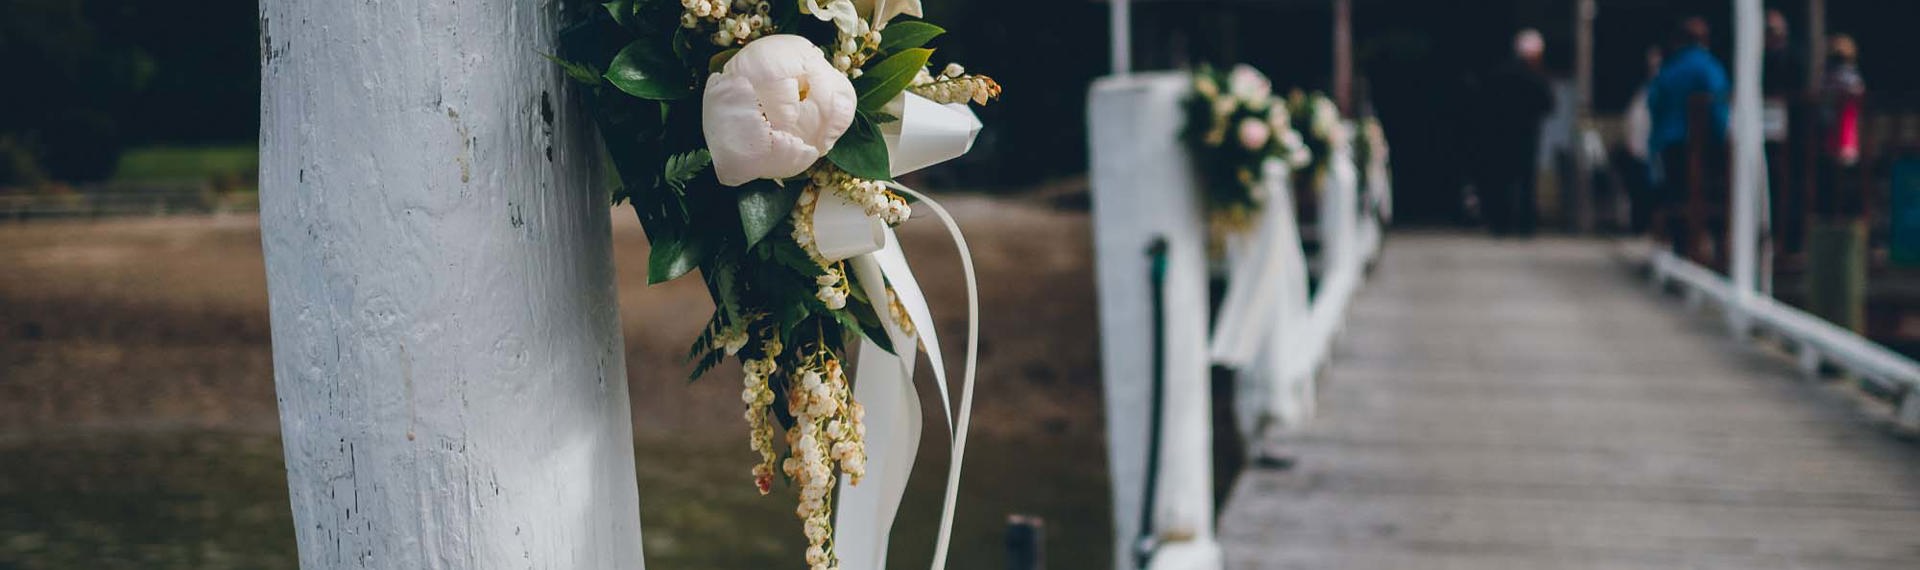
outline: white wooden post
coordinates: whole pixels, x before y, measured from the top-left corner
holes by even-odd
[[[1183,120],[1179,104],[1190,88],[1190,76],[1184,73],[1147,73],[1101,79],[1091,89],[1089,109],[1093,206],[1103,371],[1115,529],[1115,568],[1135,569],[1133,553],[1146,486],[1153,371],[1153,316],[1148,245],[1158,236],[1167,242],[1164,300],[1163,427],[1152,533],[1162,544],[1152,563],[1152,568],[1220,568],[1220,553],[1213,531],[1210,382],[1207,348],[1208,320],[1204,218],[1193,172],[1177,136]]]
[[[1746,307],[1756,290],[1759,210],[1762,204],[1760,196],[1767,184],[1761,122],[1762,102],[1760,88],[1762,65],[1764,25],[1760,0],[1734,0],[1735,43],[1731,129],[1733,149],[1731,232],[1732,265],[1730,278],[1734,291],[1734,302],[1728,311],[1729,324],[1737,336],[1746,336],[1750,320]]]
[[[642,568],[640,534],[629,403],[611,260],[607,193],[599,185],[591,124],[573,108],[570,87],[541,53],[554,53],[560,3],[501,0],[378,2],[262,1],[260,17],[262,56],[261,217],[270,299],[275,375],[299,556],[302,568]]]
[[[1110,52],[1111,73],[1115,76],[1125,76],[1131,72],[1131,0],[1109,0]]]

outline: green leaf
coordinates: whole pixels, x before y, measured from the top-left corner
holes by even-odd
[[[775,240],[763,242],[762,247],[767,247],[773,260],[799,273],[810,280],[826,272],[813,261],[809,254],[796,243],[791,240]],[[812,290],[808,288],[808,293],[800,296],[810,300]]]
[[[759,180],[740,187],[738,195],[738,206],[742,227],[749,247],[756,245],[777,226],[788,217],[797,199],[799,188],[798,184],[782,186],[768,180]]]
[[[872,180],[891,180],[888,150],[877,126],[866,113],[858,113],[848,130],[829,151],[827,158],[834,164],[855,177]]]
[[[663,235],[654,241],[649,260],[649,284],[658,284],[678,278],[697,268],[706,256],[707,247],[705,243],[690,235]]]
[[[709,60],[708,65],[708,71],[711,73],[717,73],[721,72],[725,64],[733,58],[740,50],[740,48],[732,48],[714,54]]]
[[[587,85],[598,85],[602,82],[601,74],[597,72],[589,65],[565,60],[554,55],[542,53],[542,56],[561,67],[568,77],[574,80]]]
[[[707,372],[725,360],[725,352],[716,350],[705,354],[696,364],[689,376],[688,384],[698,380]]]
[[[810,315],[809,306],[804,302],[790,302],[780,305],[774,314],[775,322],[779,324],[780,335],[784,342],[791,342],[796,338],[795,334],[800,326]]]
[[[602,4],[614,21],[622,26],[629,26],[629,16],[634,12],[633,0],[612,0]]]
[[[671,54],[661,52],[655,44],[644,38],[635,41],[621,50],[612,61],[604,77],[622,91],[639,98],[651,100],[675,100],[687,97],[693,93],[693,75]]]
[[[849,302],[844,313],[850,313],[855,320],[854,324],[848,325],[850,329],[858,330],[868,339],[887,352],[897,354],[891,338],[883,325],[877,312],[877,308],[867,302]],[[853,288],[859,290],[857,285]]]
[[[945,29],[933,24],[916,20],[906,20],[889,24],[883,31],[879,50],[886,53],[893,53],[903,50],[921,47],[934,38],[945,33]]]
[[[908,86],[920,71],[925,69],[933,50],[924,48],[904,50],[889,57],[867,70],[854,83],[858,95],[858,109],[865,111],[875,111],[882,108]]]
[[[661,185],[672,189],[677,192],[685,192],[687,183],[695,178],[711,164],[711,155],[707,149],[697,149],[688,152],[671,156],[666,160],[661,180]]]

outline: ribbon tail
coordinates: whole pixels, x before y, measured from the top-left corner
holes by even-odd
[[[1280,256],[1284,221],[1279,214],[1291,215],[1290,209],[1275,207],[1284,204],[1286,190],[1283,171],[1277,163],[1268,163],[1264,178],[1270,204],[1261,211],[1258,229],[1230,261],[1228,288],[1218,312],[1220,319],[1212,332],[1209,354],[1214,363],[1243,371],[1253,368],[1262,344],[1278,322],[1272,317],[1278,301],[1283,262]]]
[[[915,198],[932,211],[947,229],[959,253],[966,285],[968,315],[967,324],[967,338],[959,408],[952,433],[953,437],[947,482],[933,559],[931,566],[932,570],[944,570],[950,547],[952,529],[973,401],[979,344],[979,298],[976,274],[971,254],[957,223],[946,209],[926,195],[899,184],[888,182],[889,187]],[[933,329],[931,318],[916,321],[916,327],[929,332]]]
[[[885,568],[890,534],[906,489],[917,453],[923,426],[920,403],[913,390],[911,372],[915,357],[910,338],[894,338],[897,347],[907,347],[897,355],[884,350],[870,341],[863,341],[858,357],[854,397],[866,407],[864,422],[867,428],[865,443],[868,460],[865,477],[858,485],[850,484],[843,476],[839,486],[839,500],[835,516],[835,550],[843,568]]]
[[[890,227],[884,231],[882,248],[868,256],[891,285],[897,299],[912,322],[920,344],[924,349],[935,377],[935,383],[941,399],[943,415],[946,419],[949,432],[953,427],[953,416],[945,367],[936,327],[924,294],[918,285],[899,245],[897,237]],[[895,342],[896,350],[912,350],[912,344]],[[870,295],[879,288],[871,286],[866,288]]]

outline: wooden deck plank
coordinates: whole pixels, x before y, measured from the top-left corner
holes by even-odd
[[[1240,479],[1221,518],[1221,535],[1231,569],[1514,568],[1920,568],[1920,446],[1890,436],[1846,393],[1797,380],[1790,362],[1727,338],[1715,319],[1683,312],[1678,302],[1658,296],[1615,264],[1603,243],[1572,240],[1498,241],[1447,235],[1396,236],[1371,284],[1359,296],[1322,386],[1320,419],[1299,433],[1269,434],[1267,445],[1295,454],[1301,462],[1291,471],[1251,471]]]

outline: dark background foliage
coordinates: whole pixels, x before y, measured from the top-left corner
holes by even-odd
[[[0,187],[41,181],[86,182],[109,176],[121,149],[138,145],[250,145],[257,131],[259,45],[256,1],[155,2],[150,0],[10,0],[0,3],[0,66],[10,77],[0,109]],[[1079,174],[1086,169],[1085,90],[1108,67],[1107,5],[1089,0],[928,0],[927,16],[951,32],[936,42],[935,64],[956,60],[1006,86],[1005,98],[980,112],[987,126],[974,153],[927,173],[944,184],[986,189],[1016,187]],[[1355,49],[1365,90],[1387,127],[1405,183],[1446,178],[1422,173],[1451,161],[1440,141],[1464,126],[1459,113],[1471,76],[1505,58],[1513,30],[1530,25],[1546,33],[1549,65],[1563,75],[1571,68],[1572,33],[1566,25],[1573,2],[1524,0],[1437,2],[1423,0],[1354,0]],[[1168,69],[1198,62],[1254,64],[1280,87],[1324,88],[1328,78],[1329,0],[1135,0],[1135,68]],[[1718,52],[1730,47],[1727,0],[1601,0],[1596,27],[1596,104],[1602,112],[1620,109],[1644,78],[1643,50],[1663,37],[1674,17],[1697,12],[1715,22]],[[1920,2],[1828,0],[1830,29],[1860,38],[1863,71],[1876,91],[1920,92],[1920,74],[1904,73],[1904,55],[1920,51],[1920,37],[1904,29],[1920,15]],[[1804,1],[1773,1],[1797,26],[1804,23]]]
[[[219,143],[251,142],[258,131],[258,46],[255,2],[248,0],[203,0],[182,3],[135,0],[11,0],[0,4],[0,66],[10,77],[0,109],[0,153],[26,153],[34,161],[0,161],[0,184],[42,176],[71,183],[98,180],[110,174],[123,147],[160,142]]]

